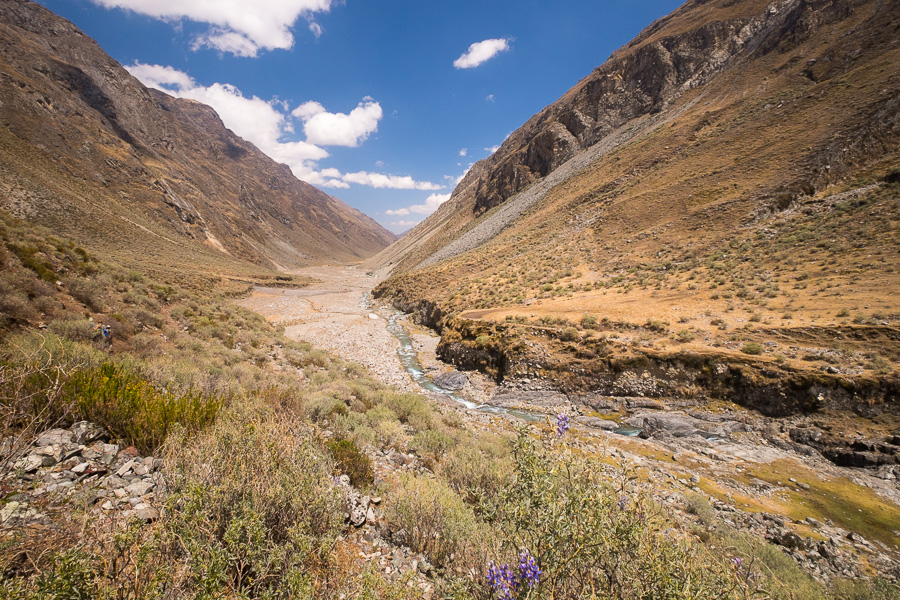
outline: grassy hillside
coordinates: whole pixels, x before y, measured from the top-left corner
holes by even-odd
[[[873,2],[844,8],[798,5],[788,22],[763,32],[719,72],[673,96],[660,111],[640,114],[518,193],[495,205],[477,208],[478,190],[497,173],[496,163],[517,156],[512,146],[472,171],[479,184],[463,182],[442,211],[380,256],[393,275],[377,290],[437,327],[448,326],[474,348],[461,323],[506,323],[506,338],[538,342],[569,338],[547,347],[558,364],[534,371],[511,343],[496,340],[494,356],[509,368],[493,371],[500,379],[539,374],[574,392],[614,393],[607,383],[575,376],[583,367],[596,372],[611,368],[591,361],[591,356],[643,356],[670,362],[686,355],[755,366],[740,379],[765,387],[760,371],[774,372],[801,387],[851,388],[864,404],[896,400],[900,351],[896,323],[900,314],[897,233],[900,150],[897,143],[898,51],[891,32],[900,22],[898,10],[879,10]],[[667,47],[681,45],[714,25],[690,20],[694,10],[688,5],[648,30],[555,104],[538,115],[510,139],[538,139],[559,116],[587,108],[577,103],[599,76],[633,62],[652,37]],[[732,388],[668,386],[660,393],[672,395],[703,393],[740,399],[737,381]],[[465,348],[447,346],[446,357],[465,362]],[[847,406],[842,391],[825,401]]]

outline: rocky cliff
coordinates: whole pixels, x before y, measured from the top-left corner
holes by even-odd
[[[20,0],[0,1],[0,148],[2,206],[17,215],[49,225],[87,245],[101,246],[127,253],[168,252],[160,261],[186,254],[200,257],[230,256],[268,267],[285,268],[316,262],[358,260],[377,252],[396,238],[360,212],[293,176],[287,166],[276,163],[225,127],[211,107],[146,88],[73,25],[32,2]]]

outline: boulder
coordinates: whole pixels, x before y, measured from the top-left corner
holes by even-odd
[[[444,389],[454,391],[462,389],[468,382],[468,377],[463,373],[456,370],[439,374],[433,378],[434,383]]]

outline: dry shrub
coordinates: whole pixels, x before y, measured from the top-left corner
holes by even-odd
[[[390,494],[386,497],[385,516],[393,532],[405,529],[408,545],[415,551],[424,552],[436,566],[450,567],[458,572],[469,573],[480,572],[486,562],[487,550],[484,544],[492,537],[486,526],[478,522],[474,513],[453,490],[441,479],[417,477],[404,474],[389,480]]]
[[[314,573],[325,568],[343,517],[341,498],[331,483],[332,463],[314,442],[313,431],[299,420],[252,407],[222,415],[215,424],[192,439],[183,434],[171,436],[164,450],[173,487],[168,510],[168,553],[181,567],[174,575],[174,584],[184,596],[203,591],[209,595],[287,597],[308,596]]]

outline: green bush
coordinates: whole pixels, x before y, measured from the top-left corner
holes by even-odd
[[[314,433],[301,423],[265,410],[244,409],[239,412],[223,414],[214,425],[192,438],[183,433],[172,435],[164,448],[172,483],[162,549],[173,564],[180,564],[175,597],[213,597],[290,598],[311,596],[310,569],[328,560],[343,520],[341,497],[331,484],[331,461],[314,445]]]
[[[409,449],[415,452],[420,456],[429,456],[438,459],[454,444],[454,440],[443,432],[432,429],[419,432],[415,435],[409,443]]]
[[[578,330],[574,327],[569,326],[563,329],[559,334],[560,340],[570,342],[578,340],[580,336]]]
[[[741,350],[744,353],[750,355],[759,355],[763,353],[764,348],[760,343],[756,342],[749,342],[744,344]]]
[[[204,395],[194,390],[181,394],[158,389],[135,373],[113,363],[106,363],[98,367],[74,373],[66,386],[66,394],[74,399],[77,414],[81,418],[98,423],[145,453],[153,453],[164,441],[169,433],[177,424],[190,432],[198,431],[213,421],[221,405],[217,397]]]
[[[374,469],[371,459],[362,452],[350,439],[336,439],[328,442],[327,447],[339,472],[348,475],[353,486],[362,488],[373,485],[374,480]]]
[[[724,554],[711,554],[678,529],[671,520],[642,493],[626,472],[614,486],[601,477],[602,468],[591,460],[574,458],[565,445],[546,441],[540,446],[522,429],[515,448],[515,479],[501,494],[496,521],[505,534],[504,551],[495,558],[499,562],[511,562],[521,549],[528,549],[544,574],[531,597],[574,598],[590,597],[607,598],[734,599],[747,597],[746,583]]]

